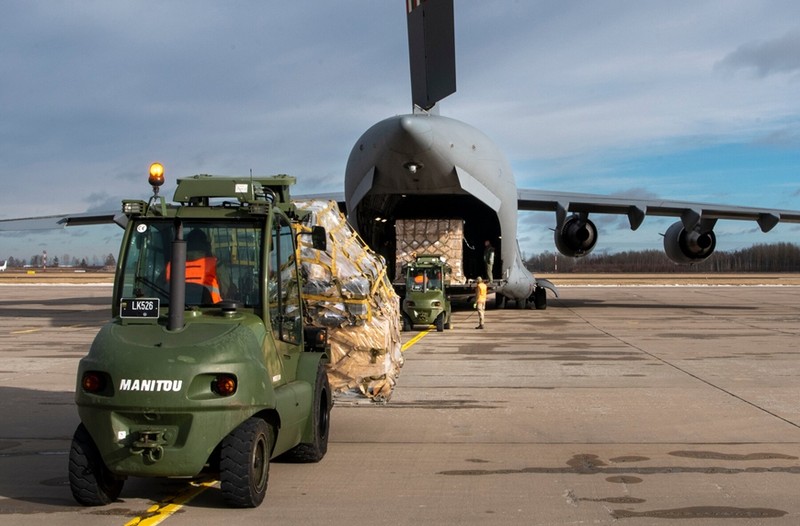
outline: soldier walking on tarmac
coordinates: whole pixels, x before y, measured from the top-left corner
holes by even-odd
[[[481,277],[477,277],[476,296],[476,303],[475,305],[478,313],[479,325],[474,328],[476,329],[484,329],[485,308],[487,295],[487,286]]]

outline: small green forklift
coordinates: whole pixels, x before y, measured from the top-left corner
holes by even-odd
[[[451,272],[451,268],[440,255],[420,255],[415,257],[414,261],[405,266],[404,271],[406,278],[404,299],[402,301],[402,325],[403,331],[409,331],[416,325],[434,325],[439,332],[452,327],[451,320],[451,303],[446,292],[446,287],[449,282],[448,276]]]

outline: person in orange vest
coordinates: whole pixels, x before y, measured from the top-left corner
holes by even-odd
[[[419,291],[423,290],[423,288],[427,289],[429,281],[428,277],[424,270],[419,271],[419,273],[415,274],[413,278],[414,285],[412,290]]]
[[[485,307],[488,291],[487,286],[481,277],[478,277],[476,281],[477,282],[476,291],[476,308],[478,313],[479,325],[474,328],[476,329],[484,329]]]
[[[210,244],[204,232],[199,229],[193,229],[186,237],[187,248],[186,267],[186,283],[202,285],[208,290],[213,303],[219,303],[222,299],[219,279],[217,275],[217,258],[211,255]],[[166,271],[167,280],[170,280],[170,264],[168,263]]]

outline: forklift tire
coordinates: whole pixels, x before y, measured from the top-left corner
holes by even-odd
[[[435,322],[436,330],[439,332],[443,332],[444,328],[444,321],[445,313],[443,312],[436,318]]]
[[[311,463],[321,461],[327,451],[330,423],[330,414],[332,403],[331,391],[328,378],[324,364],[320,363],[318,367],[312,411],[312,428],[314,432],[313,442],[299,444],[287,453],[287,458],[297,462]]]
[[[412,325],[410,320],[406,314],[402,314],[402,330],[403,332],[407,332],[411,330],[412,329]]]
[[[444,325],[444,328],[448,330],[452,329],[452,317],[450,317]]]
[[[93,440],[83,424],[79,424],[74,434],[69,455],[69,483],[73,496],[77,502],[85,506],[99,506],[106,505],[116,500],[124,486],[124,479],[115,477],[105,465]]]
[[[231,432],[222,442],[220,457],[220,478],[222,495],[231,507],[244,508],[253,508],[259,506],[263,500],[268,486],[269,465],[271,453],[274,445],[274,431],[262,418],[251,417]]]

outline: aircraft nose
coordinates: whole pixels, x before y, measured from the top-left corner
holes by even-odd
[[[391,142],[391,149],[399,154],[410,155],[418,154],[428,150],[433,146],[433,129],[426,116],[410,115],[401,116],[398,123],[396,140]]]

